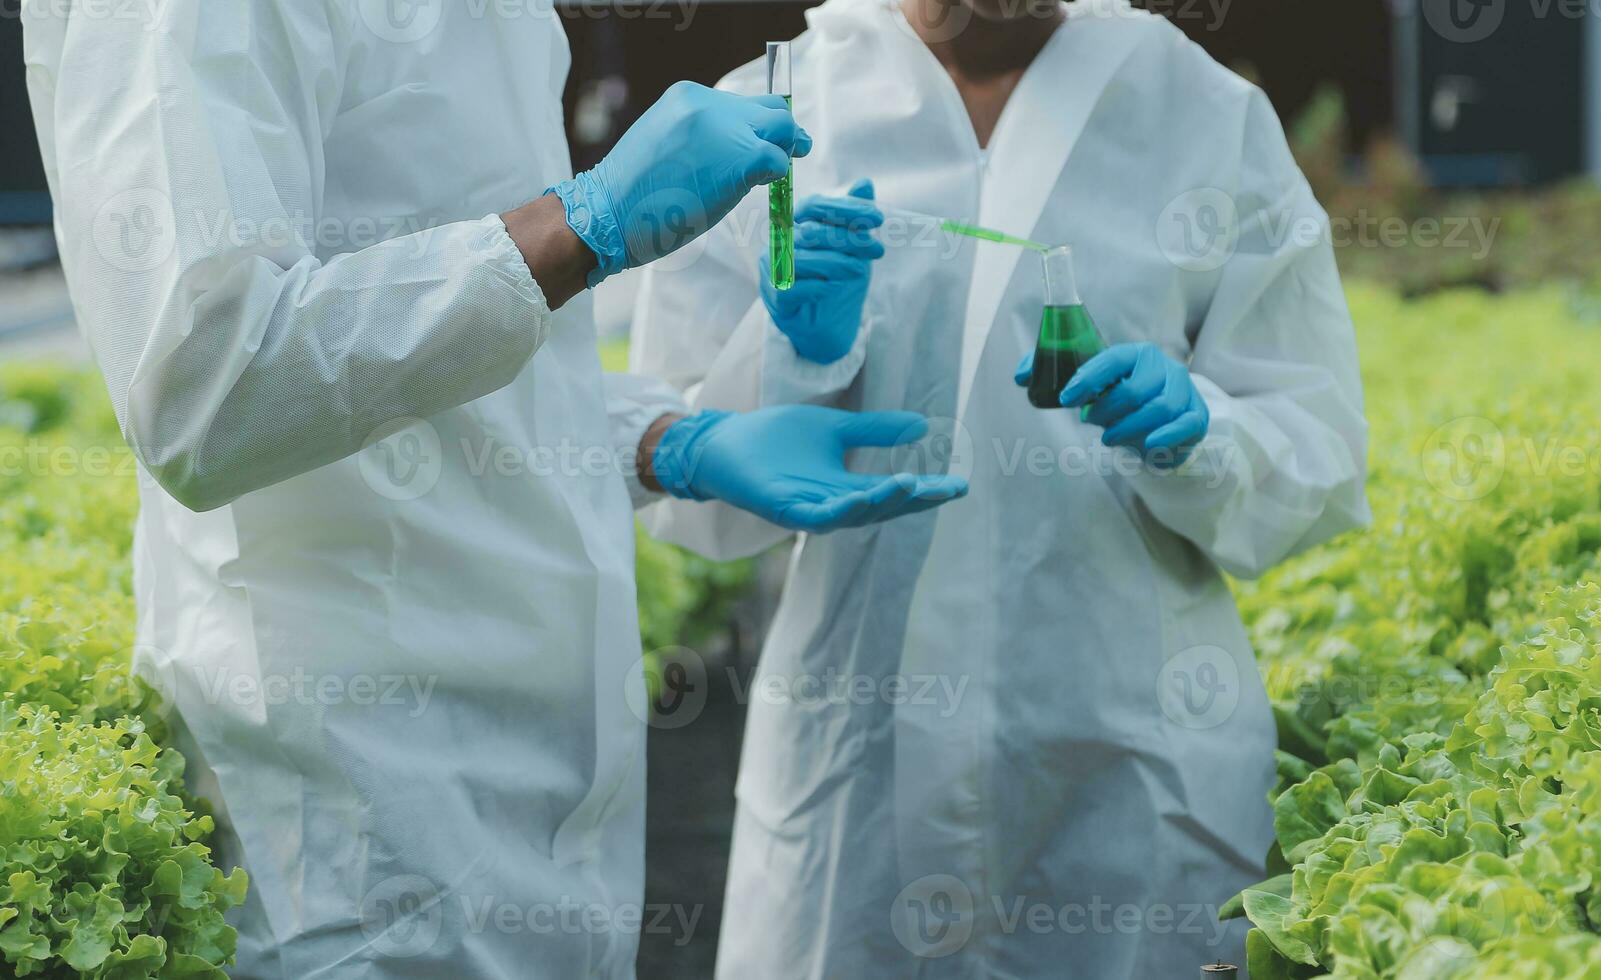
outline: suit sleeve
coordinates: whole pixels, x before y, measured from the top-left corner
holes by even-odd
[[[353,454],[377,430],[397,418],[428,416],[486,395],[514,379],[547,335],[550,309],[497,215],[449,224],[322,260],[312,244],[328,230],[321,207],[325,186],[323,144],[341,102],[343,60],[351,32],[340,5],[307,0],[261,3],[168,0],[136,18],[101,17],[43,4],[29,16],[29,84],[57,210],[57,231],[77,313],[107,382],[124,435],[142,463],[172,496],[194,510],[206,510]]]
[[[1365,493],[1367,431],[1354,332],[1335,262],[1327,217],[1292,159],[1278,121],[1264,96],[1254,93],[1244,129],[1241,182],[1234,197],[1239,217],[1237,243],[1223,268],[1195,339],[1189,368],[1212,414],[1209,434],[1190,461],[1174,473],[1141,467],[1133,478],[1134,490],[1157,520],[1193,542],[1232,575],[1254,578],[1287,557],[1371,520]]]

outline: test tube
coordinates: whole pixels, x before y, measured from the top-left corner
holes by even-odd
[[[788,174],[768,185],[770,229],[770,273],[772,286],[780,290],[787,290],[794,284],[793,181],[793,161]],[[793,109],[790,41],[777,41],[766,44],[766,58],[769,93],[782,96],[788,105]]]
[[[1061,409],[1060,393],[1080,368],[1107,346],[1079,297],[1070,246],[1054,246],[1042,254],[1045,300],[1038,336],[1032,377],[1028,390],[1029,403],[1040,409]]]

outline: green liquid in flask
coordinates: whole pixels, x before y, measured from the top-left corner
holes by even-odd
[[[778,290],[787,290],[794,285],[793,181],[793,163],[791,162],[788,175],[769,184],[770,250],[770,272],[772,285]],[[786,96],[785,103],[792,103],[792,99]]]
[[[1104,349],[1104,343],[1088,312],[1082,304],[1063,306],[1046,306],[1043,310],[1028,397],[1034,408],[1061,409],[1060,393],[1081,367]]]

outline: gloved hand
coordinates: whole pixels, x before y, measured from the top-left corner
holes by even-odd
[[[1175,465],[1183,461],[1187,450],[1200,443],[1209,429],[1210,413],[1187,368],[1149,342],[1113,345],[1089,360],[1073,377],[1061,393],[1061,404],[1069,408],[1086,407],[1085,420],[1106,429],[1101,439],[1107,446],[1127,446],[1147,455],[1158,450],[1171,451],[1152,461],[1157,465]],[[1019,366],[1015,380],[1021,385],[1027,385],[1032,372],[1033,352],[1028,353]]]
[[[707,411],[676,422],[661,436],[650,465],[659,483],[676,497],[700,500],[719,499],[787,529],[817,533],[870,524],[929,509],[967,494],[967,480],[948,476],[921,477],[914,474],[858,474],[845,469],[845,453],[854,447],[900,445],[923,437],[928,421],[912,412],[849,412],[809,405],[787,405],[740,413]]]
[[[870,232],[883,224],[884,217],[874,203],[874,185],[866,179],[856,182],[845,197],[811,196],[795,212],[795,284],[788,290],[777,290],[771,283],[768,254],[763,254],[760,278],[762,299],[776,326],[788,337],[800,357],[821,364],[835,363],[851,351],[859,331],[871,273],[871,263],[884,255],[884,247]]]
[[[790,157],[805,157],[812,143],[780,96],[741,96],[679,81],[627,131],[611,152],[594,168],[548,190],[561,198],[569,226],[594,252],[599,263],[588,279],[591,287],[611,275],[667,255],[696,238],[722,219],[752,188],[788,174]]]

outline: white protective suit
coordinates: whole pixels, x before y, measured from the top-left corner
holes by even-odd
[[[691,389],[698,406],[730,409],[801,398],[860,409],[912,409],[942,420],[952,451],[932,444],[928,460],[971,475],[971,496],[933,513],[799,543],[752,692],[718,975],[731,978],[1188,978],[1216,959],[1239,961],[1244,923],[1217,924],[1217,906],[1260,877],[1271,840],[1274,723],[1223,570],[1246,577],[1366,519],[1364,425],[1353,333],[1321,210],[1293,160],[1269,101],[1161,20],[1117,2],[1074,6],[1012,95],[986,152],[980,148],[952,80],[886,0],[828,0],[794,46],[796,118],[817,140],[813,156],[796,164],[797,195],[840,192],[861,176],[874,179],[880,203],[1075,246],[1079,291],[1109,342],[1151,341],[1190,366],[1211,413],[1211,431],[1193,463],[1175,475],[1146,467],[1129,451],[1108,452],[1076,412],[1032,409],[1012,372],[1035,341],[1044,296],[1039,260],[1023,251],[886,223],[857,349],[833,366],[800,362],[757,296],[763,201],[748,201],[688,256],[648,272],[635,316],[635,366]],[[785,534],[718,504],[696,509],[666,501],[648,516],[656,534],[722,557],[757,553]],[[761,66],[746,66],[723,83],[734,91],[759,91]],[[1240,214],[1236,237],[1216,233],[1230,201]]]
[[[70,289],[127,437],[145,468],[135,554],[141,666],[173,694],[194,787],[219,807],[218,863],[250,872],[236,978],[632,978],[643,891],[643,725],[628,700],[642,697],[634,584],[629,458],[648,422],[679,403],[667,386],[601,376],[587,296],[553,314],[498,217],[571,174],[559,100],[570,59],[563,30],[547,7],[398,4],[309,0],[169,0],[158,5],[26,5],[26,59]]]

